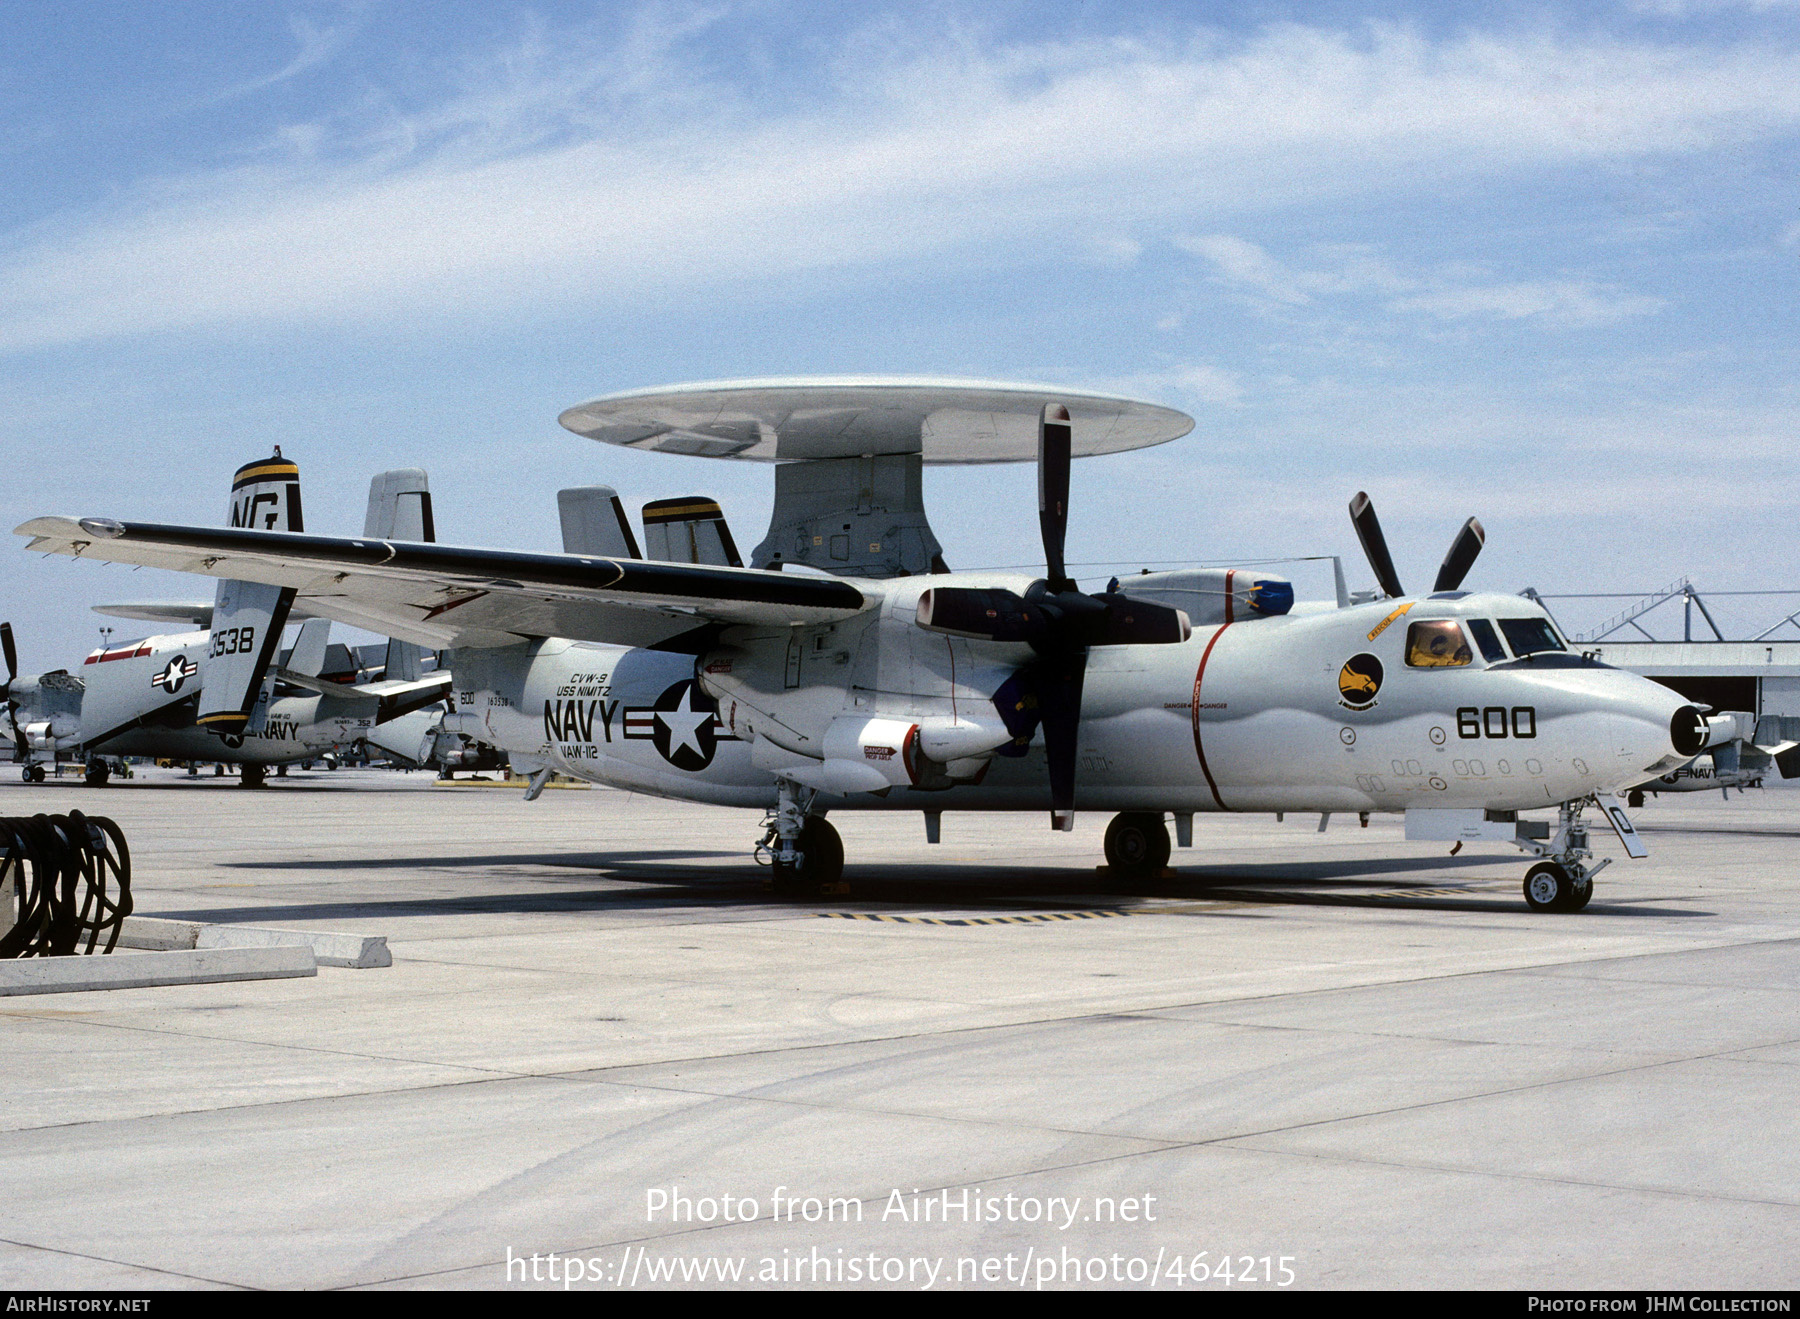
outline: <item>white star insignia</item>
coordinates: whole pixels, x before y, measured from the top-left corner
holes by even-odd
[[[657,710],[654,717],[669,730],[670,742],[668,754],[672,757],[682,748],[691,747],[696,755],[704,757],[706,753],[700,744],[698,737],[699,729],[714,717],[711,711],[697,711],[692,708],[693,689],[691,685],[683,695],[682,706],[672,711]]]

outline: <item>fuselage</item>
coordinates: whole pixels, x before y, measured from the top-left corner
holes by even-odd
[[[1076,801],[1078,809],[1180,811],[1402,811],[1412,807],[1532,808],[1632,786],[1687,762],[1674,743],[1684,700],[1650,681],[1570,653],[1539,606],[1515,596],[1451,593],[1203,625],[1181,644],[1101,646],[1088,651],[1079,725]],[[1049,799],[1041,737],[1009,756],[994,694],[1034,657],[1030,648],[931,632],[914,622],[920,594],[935,585],[1003,586],[1023,594],[1030,579],[996,574],[958,574],[859,584],[876,603],[838,624],[784,629],[729,629],[700,657],[556,640],[454,655],[456,728],[507,750],[521,769],[547,765],[572,776],[668,797],[764,808],[774,802],[777,774],[819,787],[832,809],[973,810],[1046,809]]]
[[[367,735],[375,725],[377,702],[372,698],[301,695],[273,696],[243,735],[224,738],[195,725],[193,695],[199,690],[199,663],[208,644],[207,632],[162,635],[95,650],[76,672],[82,681],[77,715],[47,722],[41,735],[27,737],[33,757],[88,753],[104,756],[147,756],[170,759],[272,764],[311,758]],[[29,732],[36,731],[26,711],[20,715]]]

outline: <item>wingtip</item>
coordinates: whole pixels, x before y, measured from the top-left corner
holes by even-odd
[[[41,539],[67,535],[78,534],[80,529],[80,520],[74,517],[57,515],[33,518],[15,528],[15,535],[35,537]]]

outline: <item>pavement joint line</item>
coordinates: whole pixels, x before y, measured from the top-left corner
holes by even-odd
[[[243,1290],[252,1290],[246,1285],[195,1274],[55,1246],[0,1237],[0,1243],[24,1249],[33,1250],[75,1258],[91,1260],[163,1275]],[[30,1294],[31,1288],[11,1287],[14,1294]],[[64,1289],[52,1287],[38,1290],[55,1292]]]
[[[942,1031],[917,1031],[901,1034],[807,1044],[623,1064],[614,1067],[524,1071],[478,1068],[462,1063],[325,1049],[304,1044],[273,1044],[231,1036],[206,1035],[145,1026],[37,1013],[18,1013],[49,1020],[224,1042],[263,1044],[268,1047],[416,1065],[458,1067],[478,1074],[468,1079],[339,1095],[297,1096],[285,1099],[207,1109],[184,1110],[193,1113],[215,1113],[373,1095],[402,1094],[490,1082],[523,1079],[612,1081],[596,1073],[635,1068],[668,1066],[798,1051],[938,1038],[981,1031],[1013,1030],[1048,1025],[1065,1024],[1116,1017],[1122,1009],[1116,1008],[1101,1012],[1087,1012],[950,1028]],[[1520,967],[1504,967],[1450,972],[1440,975],[1416,976],[1404,979],[1374,981],[1365,984],[1308,989],[1255,996],[1191,1002],[1129,1009],[1134,1013],[1148,1013],[1258,1002],[1272,1002],[1318,994],[1337,993],[1487,975],[1500,975],[1578,964],[1569,962],[1553,962]],[[1311,1126],[1407,1111],[1446,1102],[1460,1102],[1566,1082],[1560,1080],[1459,1098],[1316,1121],[1236,1136],[1228,1139],[1245,1139]],[[1645,953],[1641,951],[1586,960],[1612,961],[1632,957],[1672,956],[1691,951],[1712,950],[1722,947],[1744,947],[1767,943],[1793,942],[1790,936],[1769,940],[1743,940],[1727,944],[1705,944],[1698,948]],[[1605,1071],[1574,1079],[1583,1080],[1639,1070],[1646,1066],[1664,1066],[1671,1062],[1692,1061],[1742,1051],[1742,1047]],[[144,1117],[169,1115],[142,1115],[138,1117],[97,1119],[54,1126],[71,1127],[134,1121]],[[1444,1042],[1479,1044],[1500,1042],[1449,1040]],[[22,1131],[42,1131],[55,1127],[32,1127],[16,1129]],[[1084,1135],[1100,1135],[1104,1133],[1078,1132]],[[1120,1137],[1124,1139],[1153,1139],[1157,1138]],[[1399,1038],[1439,1038],[1410,1036]],[[1217,1142],[1192,1142],[1197,1145]],[[1240,1023],[1209,1023],[1236,1025]]]
[[[1504,967],[1447,972],[1440,975],[1373,981],[1361,984],[1286,991],[1277,993],[1185,1002],[1038,1017],[1015,1021],[952,1026],[936,1031],[915,1031],[858,1039],[782,1044],[767,1048],[694,1055],[678,1058],[531,1074],[536,1075],[575,1077],[619,1070],[701,1063],[849,1046],[905,1042],[909,1040],[936,1039],[977,1032],[1074,1023],[1116,1017],[1123,1011],[1136,1015],[1257,1003],[1266,1003],[1317,995],[1339,993],[1538,970],[1572,963],[1546,963],[1520,967]],[[1498,1042],[1460,1040],[1453,1037],[1407,1036],[1398,1038],[1443,1038],[1443,1042],[1477,1044]],[[1210,1023],[1299,1030],[1309,1028],[1248,1023]],[[1690,950],[1667,953],[1633,953],[1620,955],[1628,957],[1676,955]],[[1707,945],[1735,947],[1746,945]]]
[[[756,1091],[728,1092],[682,1086],[672,1083],[596,1080],[664,1092],[689,1093],[721,1100],[755,1101],[816,1110],[945,1121],[961,1125],[1005,1125],[1053,1134],[1078,1136],[1096,1139],[1117,1139],[1160,1145],[1166,1148],[1202,1148],[1234,1141],[1249,1140],[1345,1122],[1410,1113],[1438,1107],[1488,1099],[1696,1061],[1716,1060],[1737,1061],[1728,1052],[1663,1058],[1491,1090],[1484,1090],[1383,1109],[1374,1109],[1199,1140],[1036,1124],[1014,1117],[1001,1120],[864,1105],[842,1101],[813,1100],[760,1094]]]
[[[1778,1200],[1713,1191],[1706,1191],[1602,1181],[1537,1173],[1451,1166],[1362,1157],[1345,1153],[1290,1150],[1218,1142],[1215,1147],[1272,1156],[1378,1167],[1386,1167],[1505,1181],[1517,1181],[1656,1196],[1674,1199],[1714,1201],[1789,1209],[1800,1208],[1800,1200]]]
[[[1729,1056],[1740,1050],[1734,1049],[1674,1057],[1595,1071],[1578,1076],[1554,1078],[1462,1096],[1431,1100],[1358,1114],[1318,1119],[1195,1143],[1200,1144],[1219,1144],[1229,1141],[1251,1140],[1340,1123],[1416,1112],[1454,1104],[1519,1094],[1699,1061],[1717,1060],[1736,1061]],[[1750,1200],[1754,1203],[1793,1204],[1800,1207],[1800,1202]],[[1385,1161],[1401,1167],[1410,1167],[1415,1165],[1394,1161]],[[1497,1176],[1534,1176],[1530,1174],[1495,1174]],[[1610,1185],[1606,1183],[1590,1183],[1594,1185]]]

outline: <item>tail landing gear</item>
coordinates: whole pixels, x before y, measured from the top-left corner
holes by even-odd
[[[1518,845],[1545,859],[1529,869],[1524,881],[1524,898],[1533,912],[1575,912],[1587,907],[1593,891],[1593,879],[1612,859],[1606,858],[1593,865],[1588,833],[1580,818],[1586,799],[1561,804],[1556,828],[1548,840],[1518,838]]]
[[[808,814],[818,792],[784,779],[778,781],[778,806],[765,822],[766,834],[756,847],[759,859],[767,852],[772,871],[771,880],[774,893],[781,898],[810,899],[842,890],[843,848],[839,834],[823,817]]]

